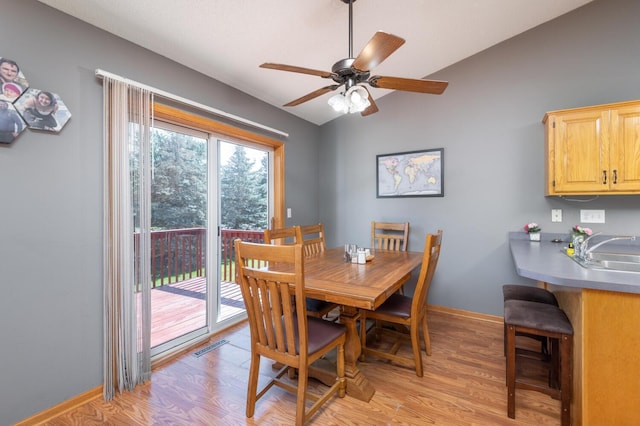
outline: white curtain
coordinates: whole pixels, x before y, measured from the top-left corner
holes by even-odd
[[[152,114],[153,94],[148,90],[105,76],[103,81],[104,111],[104,223],[103,231],[104,284],[104,400],[112,399],[116,389],[120,392],[131,389],[151,378],[150,347],[150,187],[149,183],[150,133],[153,118]]]

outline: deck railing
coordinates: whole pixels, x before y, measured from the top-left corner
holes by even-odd
[[[204,275],[206,260],[206,228],[185,228],[172,230],[151,231],[151,270],[152,288],[174,283]],[[244,241],[260,243],[264,242],[262,230],[245,230],[221,229],[220,277],[222,281],[235,282],[235,255],[233,245],[234,239],[240,239]],[[134,233],[135,252],[139,254],[139,233]]]

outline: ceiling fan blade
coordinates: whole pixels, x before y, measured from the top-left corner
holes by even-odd
[[[396,50],[405,43],[405,40],[397,36],[384,32],[378,31],[371,39],[359,54],[352,66],[356,69],[362,71],[370,71],[381,63]]]
[[[379,76],[374,76],[369,79],[368,82],[372,87],[379,88],[414,92],[434,94],[439,94],[443,93],[449,83],[445,81],[413,79]]]
[[[308,94],[290,102],[282,106],[288,107],[291,106],[295,106],[308,101],[324,94],[332,91],[336,89],[342,85],[330,85],[332,86],[327,86],[316,90]]]
[[[333,75],[333,73],[327,71],[323,71],[307,68],[301,67],[282,64],[270,63],[264,63],[259,66],[263,68],[293,72],[299,73],[319,76],[325,78],[331,78]]]
[[[379,110],[373,98],[368,90],[366,91],[370,94],[368,94],[368,99],[370,103],[370,106],[365,109],[365,110],[361,112],[361,116],[367,116],[375,113],[379,111]]]

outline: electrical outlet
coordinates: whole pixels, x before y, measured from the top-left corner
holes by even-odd
[[[287,218],[291,218],[292,216],[292,210],[291,208],[287,208]]]
[[[551,221],[554,222],[562,222],[562,209],[552,209],[551,214]]]
[[[605,223],[605,210],[580,210],[580,223]]]

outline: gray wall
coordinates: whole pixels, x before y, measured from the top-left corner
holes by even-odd
[[[0,425],[6,425],[25,418],[102,384],[102,84],[93,71],[100,68],[289,133],[290,137],[285,141],[287,200],[301,223],[318,221],[317,164],[319,132],[317,127],[184,67],[58,12],[33,0],[3,0],[0,21],[1,56],[16,60],[33,87],[50,90],[59,94],[73,115],[60,135],[26,130],[11,146],[0,146],[0,281],[3,293],[0,302]]]
[[[4,294],[0,300],[0,425],[15,422],[102,384],[102,136],[101,82],[93,76],[98,67],[290,133],[286,148],[287,205],[295,212],[289,223],[325,222],[330,246],[350,241],[368,245],[370,219],[411,221],[410,249],[422,250],[425,233],[441,228],[445,231],[442,256],[432,291],[431,303],[491,314],[501,314],[500,287],[504,282],[523,282],[514,273],[506,235],[528,222],[537,220],[546,232],[565,232],[577,221],[579,208],[607,209],[607,224],[593,228],[612,233],[640,233],[639,197],[602,197],[587,204],[543,197],[543,130],[539,120],[549,110],[640,98],[640,29],[636,24],[640,4],[631,0],[598,1],[433,75],[451,82],[443,96],[392,93],[379,101],[380,112],[368,118],[351,116],[317,127],[172,62],[59,13],[32,0],[4,0],[0,18],[0,36],[4,42],[0,55],[17,60],[33,86],[60,94],[74,116],[59,135],[26,131],[11,147],[0,147],[0,278]],[[445,197],[379,201],[375,196],[375,155],[437,147],[445,147]],[[564,223],[550,224],[550,208],[563,208]]]
[[[348,242],[369,245],[370,220],[407,221],[411,223],[409,250],[422,250],[426,233],[443,229],[443,247],[430,295],[430,303],[488,314],[502,315],[501,286],[505,283],[528,282],[515,274],[507,240],[509,231],[521,231],[524,224],[534,221],[540,223],[544,232],[567,233],[579,221],[579,209],[606,209],[606,224],[585,225],[605,233],[640,234],[640,196],[605,196],[590,202],[580,202],[544,197],[544,130],[541,121],[546,111],[640,98],[640,28],[637,24],[640,2],[633,0],[610,0],[595,2],[493,47],[429,77],[451,82],[444,94],[439,96],[395,92],[378,101],[380,112],[368,117],[344,116],[322,127],[320,215],[327,229],[330,245]],[[375,155],[444,147],[445,198],[376,199]],[[563,209],[563,223],[551,223],[551,208]]]

